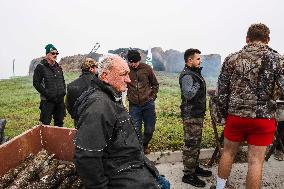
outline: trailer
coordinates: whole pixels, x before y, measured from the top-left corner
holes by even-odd
[[[31,154],[37,154],[40,150],[45,149],[50,154],[55,154],[55,158],[60,160],[73,161],[74,153],[74,149],[73,139],[77,129],[70,128],[66,128],[56,127],[50,126],[38,125],[5,143],[0,146],[0,177],[4,175],[8,171],[14,168],[22,161]]]

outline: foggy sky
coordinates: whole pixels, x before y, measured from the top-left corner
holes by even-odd
[[[189,48],[199,48],[203,54],[219,53],[223,59],[230,53],[240,50],[245,44],[245,37],[248,27],[253,23],[265,23],[271,30],[271,41],[269,45],[280,53],[284,55],[284,25],[282,20],[284,16],[283,8],[284,2],[280,0],[204,0],[143,0],[139,1],[133,0],[52,0],[45,1],[40,0],[0,0],[0,19],[1,23],[0,36],[0,78],[12,76],[12,61],[15,57],[15,75],[27,75],[30,61],[35,58],[45,55],[45,44],[52,43],[57,48],[60,54],[58,60],[65,56],[88,53],[97,41],[102,45],[98,52],[104,54],[107,50],[123,47],[136,47],[144,49],[159,46],[164,50],[171,49],[183,51]]]

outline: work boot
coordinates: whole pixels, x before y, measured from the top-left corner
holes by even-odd
[[[189,184],[196,187],[205,187],[206,185],[206,184],[203,180],[199,179],[195,173],[187,175],[184,175],[182,178],[182,182]]]
[[[204,170],[204,169],[198,166],[195,171],[196,175],[199,176],[204,177],[208,177],[212,176],[212,172],[208,170]]]
[[[280,150],[276,150],[274,154],[274,159],[278,160],[279,161],[283,161],[284,159],[284,155],[282,151]]]

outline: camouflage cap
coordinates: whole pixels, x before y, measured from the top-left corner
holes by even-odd
[[[92,58],[86,58],[84,62],[82,63],[81,68],[83,70],[89,70],[89,68],[96,67],[98,67],[98,63]]]

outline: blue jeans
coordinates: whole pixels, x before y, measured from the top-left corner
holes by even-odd
[[[152,138],[155,127],[156,121],[155,102],[152,100],[147,102],[142,106],[136,105],[131,103],[130,101],[129,106],[129,112],[131,116],[132,117],[136,128],[139,133],[140,136],[144,136],[143,137],[143,145],[144,147],[148,146],[149,143]],[[142,135],[142,120],[144,124],[144,134]]]

